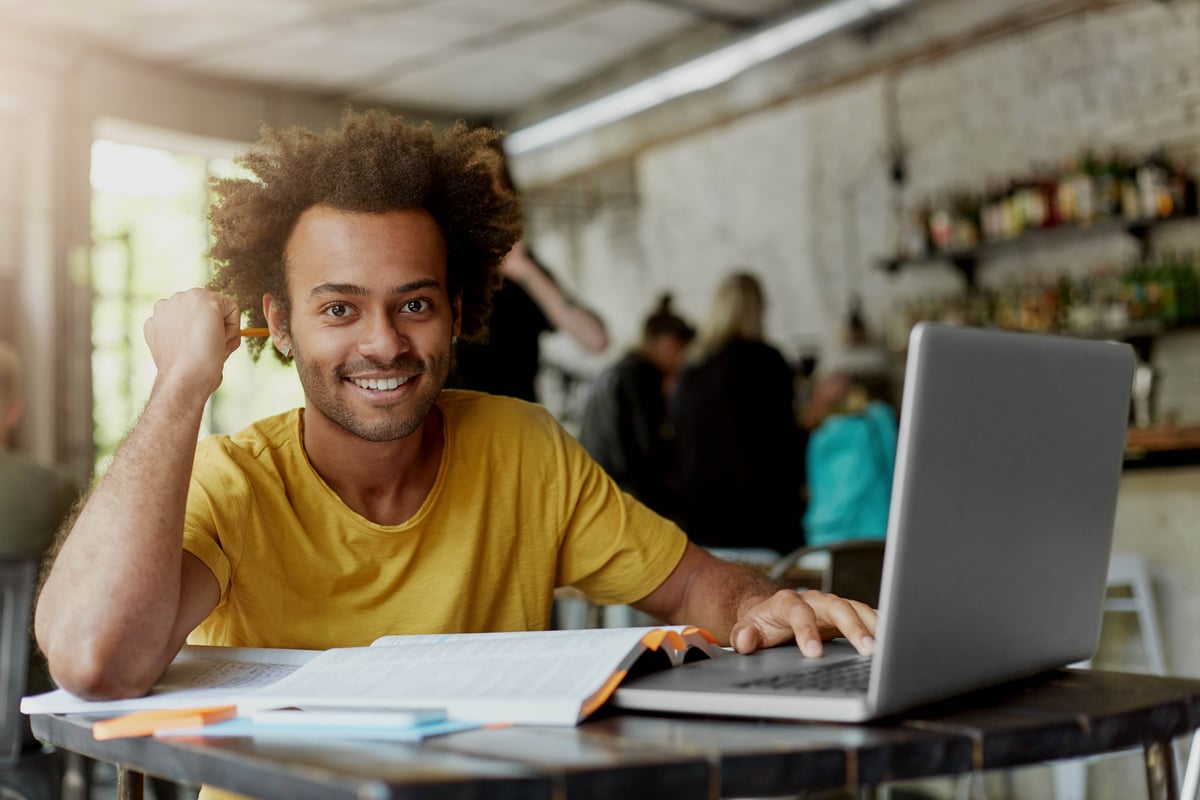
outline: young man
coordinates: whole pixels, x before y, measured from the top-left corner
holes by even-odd
[[[454,338],[480,336],[501,260],[520,237],[520,203],[494,181],[494,132],[455,126],[440,135],[379,112],[347,113],[340,128],[319,135],[301,129],[265,130],[262,144],[240,160],[256,178],[218,180],[211,218],[218,271],[210,290],[190,290],[159,302],[144,329],[158,373],[144,412],[74,523],[40,592],[35,623],[38,641],[60,686],[88,698],[138,696],[150,688],[185,641],[240,646],[320,648],[366,644],[381,634],[547,628],[555,586],[575,585],[599,603],[628,603],[661,620],[702,625],[743,652],[796,638],[805,654],[817,655],[821,639],[843,633],[863,651],[871,650],[874,611],[824,594],[781,591],[755,573],[718,560],[689,544],[683,532],[625,495],[540,405],[486,394],[442,389],[452,363]],[[205,401],[221,382],[224,361],[239,345],[243,309],[252,324],[267,324],[277,352],[296,363],[306,407],[260,421],[239,434],[196,441]]]

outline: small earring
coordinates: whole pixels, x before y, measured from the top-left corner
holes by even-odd
[[[290,357],[291,353],[291,348],[287,345],[282,345],[280,349],[283,356],[286,358]]]

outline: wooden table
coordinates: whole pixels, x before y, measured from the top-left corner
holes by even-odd
[[[420,745],[354,742],[270,743],[248,739],[134,739],[94,741],[88,720],[67,716],[37,716],[32,724],[39,737],[64,749],[119,765],[119,792],[123,798],[141,798],[144,773],[190,784],[209,784],[264,798],[404,798],[496,798],[500,800],[591,800],[672,796],[676,800],[777,795],[844,787],[867,799],[885,782],[1014,767],[1132,748],[1144,750],[1149,798],[1173,800],[1177,795],[1172,740],[1200,728],[1200,680],[1068,669],[960,698],[870,725],[824,724],[627,713],[606,709],[576,728],[528,727],[470,731],[428,739]]]

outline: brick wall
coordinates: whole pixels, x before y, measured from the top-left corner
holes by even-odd
[[[961,275],[936,263],[889,275],[876,268],[878,259],[891,253],[898,233],[893,206],[954,189],[982,190],[990,177],[1023,174],[1036,162],[1057,162],[1086,146],[1147,151],[1161,144],[1195,168],[1200,166],[1200,5],[1191,0],[1100,3],[1037,25],[1028,21],[1070,2],[997,3],[986,0],[929,1],[870,41],[849,34],[759,69],[711,96],[692,97],[676,110],[685,118],[706,117],[695,106],[704,102],[740,111],[733,118],[661,140],[662,125],[651,119],[629,121],[621,137],[628,140],[642,125],[646,143],[629,154],[539,186],[531,235],[566,282],[607,318],[619,344],[630,342],[659,290],[672,289],[682,311],[699,319],[712,288],[728,268],[745,265],[760,271],[770,291],[769,334],[789,355],[813,341],[832,356],[850,292],[862,293],[872,328],[882,332],[896,303],[961,286]],[[992,286],[1028,274],[1086,270],[1101,262],[1119,263],[1136,253],[1136,243],[1119,233],[1051,248],[1021,248],[980,268],[980,283]],[[909,180],[899,195],[888,178],[894,142],[904,146]],[[594,199],[587,212],[564,222],[551,209],[582,195]],[[1200,243],[1199,227],[1174,237],[1182,247]],[[615,173],[629,179],[616,193],[607,190]],[[745,112],[748,97],[768,105]],[[972,30],[988,36],[969,44]],[[598,361],[578,360],[585,371]],[[564,359],[577,357],[565,346]]]

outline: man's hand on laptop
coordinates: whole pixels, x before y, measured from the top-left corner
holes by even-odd
[[[746,609],[730,631],[730,642],[737,652],[744,654],[794,640],[805,656],[818,657],[823,653],[822,641],[841,636],[850,641],[861,654],[870,655],[873,651],[877,612],[865,604],[812,590],[801,593],[790,590],[782,590]]]

